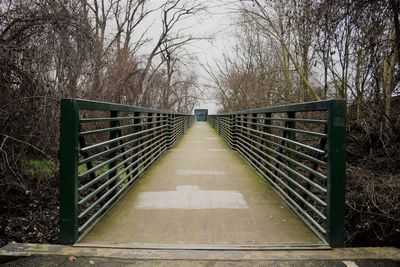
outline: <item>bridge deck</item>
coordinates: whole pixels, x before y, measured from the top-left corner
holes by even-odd
[[[163,155],[103,218],[75,245],[86,246],[149,247],[172,246],[281,246],[292,245],[296,246],[321,245],[321,241],[294,213],[280,198],[268,184],[242,159],[238,153],[229,149],[207,123],[196,123],[183,138],[175,148]]]

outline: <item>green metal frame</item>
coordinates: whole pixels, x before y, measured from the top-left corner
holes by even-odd
[[[345,185],[346,159],[345,147],[346,141],[346,102],[339,100],[328,100],[282,106],[239,111],[226,114],[214,115],[208,115],[208,121],[231,147],[239,152],[273,187],[314,232],[332,247],[342,247],[344,242]]]
[[[61,99],[60,139],[60,243],[67,244],[73,244],[90,229],[133,184],[140,176],[161,154],[175,145],[186,131],[193,123],[194,119],[193,115],[181,114],[153,109],[101,102],[76,99]],[[83,173],[79,173],[79,165],[83,165],[86,169]]]
[[[207,121],[207,119],[208,109],[195,109],[194,112],[194,114],[196,121]]]

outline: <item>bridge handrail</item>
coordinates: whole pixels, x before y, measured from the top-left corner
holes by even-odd
[[[174,146],[194,120],[192,115],[182,114],[154,109],[102,102],[78,99],[62,99],[61,104],[60,136],[60,242],[66,244],[73,244],[90,229],[140,176],[163,152]]]
[[[345,154],[346,132],[345,128],[346,110],[346,102],[339,100],[327,100],[274,107],[261,108],[208,116],[208,121],[231,147],[239,152],[275,189],[313,231],[332,247],[343,247],[344,230],[345,196],[345,171],[346,165]]]

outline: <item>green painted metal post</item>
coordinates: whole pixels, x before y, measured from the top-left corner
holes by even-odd
[[[243,122],[242,126],[245,127],[246,130],[243,131],[246,133],[243,133],[243,136],[248,137],[248,134],[247,133],[249,132],[248,127],[247,120],[248,122],[248,114],[246,113],[247,114],[243,114],[242,120],[243,118]]]
[[[78,165],[78,161],[79,141],[78,137],[79,127],[79,109],[75,100],[71,99],[62,99],[61,104],[60,133],[60,198],[60,243],[65,244],[71,244],[75,243],[79,236],[78,231]]]
[[[141,122],[140,115],[141,117],[141,113],[139,112],[134,112],[133,115],[134,119],[133,120],[134,127],[133,125],[133,132],[136,133],[140,131],[141,129],[141,127],[139,126]],[[136,148],[138,149],[134,149],[133,154],[139,154],[135,156],[132,160],[132,162],[134,162],[139,161],[139,160],[141,157],[141,155],[139,155],[140,151],[140,148]],[[134,144],[135,147],[139,146],[141,143],[140,139],[140,135],[138,135]],[[132,177],[134,177],[138,175],[139,170],[137,169],[132,173]],[[140,162],[137,162],[136,164],[132,166],[132,169],[136,169],[140,164]]]
[[[110,131],[109,136],[109,140],[112,140],[118,137],[118,132],[116,131]],[[111,128],[118,127],[119,125],[119,121],[117,120],[111,120],[109,126]],[[108,170],[110,170],[116,166],[117,162],[114,160],[108,163]],[[110,180],[117,174],[117,170],[112,170],[108,175],[108,180]],[[112,158],[116,157],[118,152],[116,151],[112,151],[108,156],[108,160],[112,160]],[[114,110],[110,111],[110,118],[114,118],[118,117],[118,111],[112,111]],[[118,142],[112,142],[110,145],[110,149],[114,149],[112,148],[119,146]],[[115,186],[116,182],[115,180],[109,184],[108,189],[110,189]],[[107,199],[110,199],[114,194],[115,193],[111,193]]]
[[[286,131],[286,137],[284,132],[284,136],[293,141],[296,141],[296,132],[290,131]],[[296,123],[293,121],[288,121],[285,123],[285,127],[293,129],[297,128],[296,127]],[[287,118],[290,119],[295,119],[296,117],[296,113],[294,112],[287,112]],[[294,152],[290,151],[289,150],[288,155],[292,160],[296,160],[296,155]],[[297,150],[295,145],[291,143],[287,143],[287,147],[293,150]],[[286,163],[291,169],[296,170],[295,167],[296,167],[294,163],[290,162]],[[288,181],[287,182],[288,186],[294,190],[296,190],[296,187],[294,186],[292,182]],[[292,173],[288,173],[289,177],[293,179],[294,180],[296,180],[296,176]],[[287,193],[293,197],[293,195],[288,189]]]
[[[270,142],[272,138],[269,135],[273,133],[272,132],[271,128],[272,122],[271,117],[272,119],[272,114],[270,113],[265,113],[264,124],[267,125],[262,128],[263,132],[268,134],[270,134],[264,137],[266,141],[262,144],[264,145],[268,148],[270,148],[272,147]],[[270,150],[266,149],[264,149],[264,151],[267,155],[271,156],[272,154]],[[266,161],[270,163],[272,163],[272,161],[270,158],[266,158]],[[274,178],[271,179],[275,180]],[[267,165],[266,167],[268,168]]]
[[[328,207],[327,222],[328,226],[327,233],[327,240],[331,247],[342,247],[344,243],[344,227],[345,205],[345,186],[346,164],[346,153],[345,149],[346,141],[346,102],[337,100],[339,101],[331,101],[329,105],[328,116],[328,168]]]
[[[159,113],[156,113],[156,127],[160,127],[161,125],[161,118],[162,120],[161,116],[163,116]],[[158,151],[161,151],[162,145],[163,147],[163,142],[162,142],[157,146],[161,149]],[[162,135],[162,132],[161,132],[157,135]],[[161,153],[159,152],[157,152],[157,157],[158,155],[158,153]]]
[[[221,135],[220,122],[220,118],[218,115],[217,120],[217,125],[218,131],[218,135]]]
[[[232,115],[230,116],[231,120],[231,129],[232,145],[232,149],[236,149],[236,115]]]
[[[172,147],[172,142],[173,126],[173,121],[174,117],[173,117],[174,115],[173,114],[169,114],[168,117],[168,149],[171,149]]]
[[[147,113],[148,118],[147,119],[147,123],[149,123],[146,128],[149,130],[153,128],[153,120],[154,114],[152,113]],[[144,159],[151,159],[143,166],[148,166],[150,161],[155,157],[152,155],[153,154],[149,155]],[[154,135],[152,132],[151,136],[147,137],[145,141],[148,141],[152,139]],[[149,142],[148,146],[152,146],[154,142],[152,141],[153,142]]]
[[[257,113],[253,113],[252,115],[251,113],[251,123],[252,123],[250,128],[254,130],[258,130],[257,121],[258,123],[258,115]],[[257,144],[255,145],[258,149],[260,148],[259,143],[257,138],[255,138],[260,134],[253,132],[249,132],[249,138],[255,142],[252,144]],[[253,163],[258,167],[260,166],[260,162],[257,160],[253,160]],[[256,151],[253,151],[258,155],[260,155],[260,153]],[[254,134],[256,137],[253,137]]]

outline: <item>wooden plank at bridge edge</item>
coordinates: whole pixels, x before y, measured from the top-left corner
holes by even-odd
[[[283,249],[277,250],[255,250],[251,251],[235,250],[229,250],[225,251],[217,250],[191,250],[135,249],[96,248],[90,247],[77,247],[65,245],[45,244],[17,243],[10,243],[0,249],[0,263],[2,258],[34,256],[51,256],[49,255],[84,257],[96,257],[144,260],[148,259],[187,260],[241,260],[245,259],[260,260],[275,260],[279,261],[290,260],[381,260],[400,261],[400,249],[392,247],[369,247],[347,248],[338,248],[327,250],[287,250]]]

